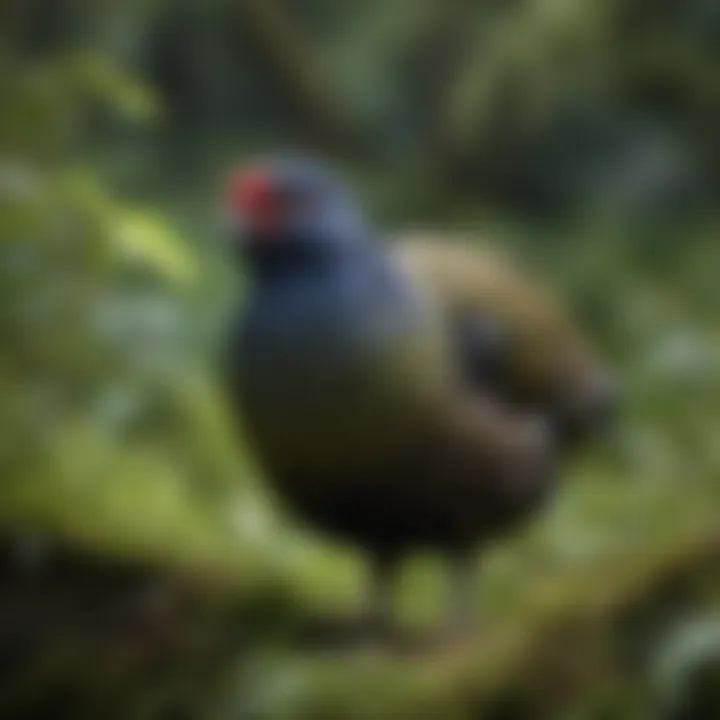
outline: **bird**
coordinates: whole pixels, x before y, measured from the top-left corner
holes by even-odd
[[[515,384],[516,403],[496,377],[497,366],[512,366],[513,380],[532,372],[512,365],[517,352],[502,325],[514,322],[511,303],[501,313],[490,312],[503,293],[475,290],[474,268],[480,285],[503,275],[467,248],[446,248],[410,234],[389,245],[376,229],[353,192],[334,168],[312,157],[279,155],[253,160],[232,171],[223,196],[233,252],[250,277],[249,297],[229,323],[224,375],[231,405],[271,488],[291,512],[320,531],[364,550],[370,569],[365,610],[368,632],[384,636],[392,626],[392,591],[400,563],[408,553],[427,548],[445,554],[451,567],[450,597],[444,626],[450,636],[464,635],[473,627],[476,613],[473,593],[477,552],[537,513],[553,495],[559,454],[559,431],[537,408],[543,392],[564,410],[549,379],[537,371],[532,382]],[[467,267],[468,283],[451,276]],[[521,341],[536,344],[528,327]],[[560,348],[550,339],[548,354]]]

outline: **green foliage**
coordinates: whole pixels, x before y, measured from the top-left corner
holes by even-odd
[[[90,168],[74,167],[69,155],[81,146],[90,113],[99,109],[135,120],[150,117],[155,104],[151,93],[106,60],[89,54],[32,63],[7,79],[12,87],[0,135],[0,198],[0,272],[2,276],[2,348],[0,358],[3,403],[0,412],[0,492],[3,522],[68,535],[86,544],[154,555],[203,554],[215,546],[219,558],[235,543],[229,518],[206,499],[223,486],[223,503],[237,491],[228,478],[242,479],[242,465],[234,454],[211,383],[176,357],[185,339],[177,323],[199,274],[198,260],[160,212],[119,202]]]
[[[178,239],[168,228],[165,222],[155,214],[146,211],[124,210],[119,213],[114,220],[115,244],[119,256],[130,262],[154,266],[167,277],[179,282],[187,282],[192,280],[194,267],[186,252],[179,246]]]
[[[221,612],[200,623],[231,645],[222,661],[229,688],[226,717],[331,717],[472,717],[487,706],[511,713],[510,695],[527,700],[514,717],[535,717],[540,706],[553,718],[653,717],[691,697],[710,703],[705,689],[716,655],[718,467],[717,421],[720,411],[720,296],[717,282],[719,217],[711,202],[718,192],[718,17],[710,2],[670,3],[536,0],[513,3],[287,1],[288,23],[310,46],[326,91],[354,120],[364,142],[344,148],[346,164],[382,218],[462,227],[515,250],[565,293],[620,373],[625,398],[617,443],[566,468],[555,507],[535,525],[487,554],[479,586],[489,638],[468,653],[429,661],[378,657],[327,658],[298,650],[297,634],[315,613],[350,613],[358,607],[362,582],[361,560],[288,522],[258,486],[251,455],[229,428],[211,354],[237,284],[210,218],[218,176],[239,154],[298,140],[304,113],[247,27],[241,2],[188,3],[65,3],[65,22],[47,30],[47,3],[29,3],[16,20],[17,48],[4,47],[0,72],[0,525],[20,538],[37,533],[104,559],[143,562],[192,574],[194,588],[212,595],[221,579],[223,607],[243,605],[231,619]],[[438,613],[441,582],[434,558],[412,561],[397,598],[405,625],[423,629]],[[121,693],[148,713],[192,687],[198,667],[187,665],[171,689],[151,673]],[[133,663],[96,648],[77,664],[84,679],[89,666]],[[157,92],[125,74],[118,57],[155,82]],[[526,221],[554,214],[582,219],[563,226]],[[202,695],[199,717],[216,707]],[[103,684],[90,688],[108,704]]]

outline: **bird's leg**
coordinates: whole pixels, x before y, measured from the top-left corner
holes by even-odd
[[[476,559],[473,553],[465,551],[456,551],[451,557],[451,563],[449,583],[449,597],[447,607],[447,614],[445,624],[445,633],[449,636],[448,639],[454,641],[468,639],[475,633],[477,624],[477,600],[475,590],[476,566]]]
[[[398,563],[397,554],[388,552],[377,552],[371,556],[364,618],[368,634],[374,639],[381,640],[386,640],[393,626],[394,584]]]

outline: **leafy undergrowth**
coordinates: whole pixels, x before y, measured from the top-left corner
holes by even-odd
[[[649,681],[653,648],[679,616],[698,611],[720,596],[716,578],[720,563],[719,489],[713,477],[688,478],[685,488],[671,476],[602,477],[608,469],[591,462],[575,471],[576,478],[560,492],[557,503],[525,533],[488,551],[478,575],[481,632],[461,646],[414,653],[373,650],[336,653],[307,645],[301,638],[318,617],[353,615],[363,582],[361,560],[345,550],[333,549],[282,521],[250,488],[199,502],[193,492],[157,486],[157,472],[142,482],[127,476],[124,486],[93,501],[81,484],[45,496],[48,507],[69,507],[66,513],[38,513],[3,544],[30,568],[3,587],[15,588],[18,606],[30,604],[30,632],[19,634],[27,677],[11,675],[12,691],[2,692],[6,701],[25,697],[23,688],[53,704],[61,693],[70,713],[106,706],[117,695],[118,718],[145,707],[151,718],[178,704],[192,717],[244,717],[277,718],[518,717],[560,717],[577,705],[589,719],[632,706],[648,713],[658,693]],[[411,561],[398,596],[401,623],[421,636],[435,621],[441,601],[440,574],[432,558]],[[158,609],[143,598],[157,595],[157,584],[170,599]],[[103,657],[102,668],[89,673],[88,658]],[[18,519],[20,499],[3,510]],[[68,603],[89,611],[67,615]]]
[[[650,710],[657,701],[659,689],[651,684],[648,637],[629,638],[620,634],[634,624],[637,632],[657,632],[663,625],[656,616],[650,624],[644,615],[656,612],[658,603],[672,604],[664,609],[662,622],[670,624],[676,612],[709,601],[698,589],[698,577],[717,572],[720,556],[720,538],[717,533],[698,533],[668,548],[656,548],[641,561],[630,557],[620,562],[606,561],[569,576],[551,578],[528,590],[532,597],[515,617],[491,623],[474,639],[468,638],[466,644],[422,656],[391,656],[376,651],[347,658],[306,655],[265,659],[265,685],[260,689],[251,683],[234,691],[238,704],[260,710],[260,717],[398,718],[563,717],[575,707],[584,707],[586,714],[576,717],[597,717],[631,708]]]

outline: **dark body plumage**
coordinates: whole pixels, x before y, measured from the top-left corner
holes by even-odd
[[[391,263],[387,256],[368,247],[347,248],[318,268],[278,277],[259,286],[240,322],[231,353],[233,386],[253,444],[271,480],[285,499],[315,524],[381,553],[402,551],[412,546],[468,547],[535,505],[547,484],[550,448],[537,425],[509,415],[466,386],[460,369],[462,347],[454,345],[432,301]]]
[[[548,425],[499,402],[479,368],[499,362],[498,349],[481,334],[469,330],[438,297],[438,289],[374,241],[349,197],[320,169],[312,165],[277,162],[264,167],[274,186],[303,201],[291,219],[250,232],[243,251],[256,282],[249,301],[233,331],[229,357],[230,387],[250,439],[270,481],[286,503],[315,526],[360,545],[382,564],[415,547],[433,547],[463,556],[484,541],[508,529],[541,505],[551,486],[556,447]]]

